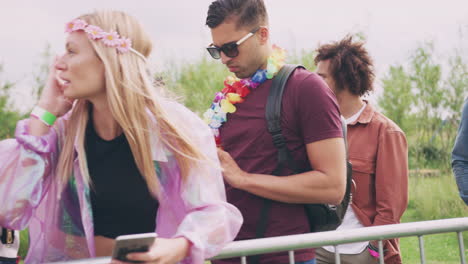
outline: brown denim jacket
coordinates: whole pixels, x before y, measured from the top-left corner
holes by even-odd
[[[407,207],[408,201],[408,152],[407,143],[404,132],[391,120],[375,110],[367,101],[367,105],[356,121],[348,125],[348,133],[349,155],[353,168],[353,176],[356,186],[352,193],[353,197],[352,206],[357,217],[364,226],[374,226],[399,223],[400,219]],[[399,250],[398,239],[391,239],[384,242],[384,247],[387,251],[385,255],[385,264],[402,263]]]

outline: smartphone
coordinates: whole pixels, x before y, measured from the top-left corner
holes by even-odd
[[[140,263],[140,261],[132,261],[127,259],[126,256],[127,254],[135,252],[146,252],[150,249],[154,242],[156,237],[157,237],[156,233],[144,233],[142,234],[124,235],[116,237],[116,242],[112,254],[112,258],[118,260],[133,263]]]

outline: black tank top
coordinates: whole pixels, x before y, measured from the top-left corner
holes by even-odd
[[[109,141],[100,138],[95,131],[91,117],[86,129],[85,146],[88,167],[92,183],[90,192],[94,225],[94,234],[110,238],[115,238],[120,235],[155,232],[155,224],[156,214],[158,207],[158,202],[150,193],[143,177],[138,170],[131,151],[128,141],[123,133],[119,136]]]

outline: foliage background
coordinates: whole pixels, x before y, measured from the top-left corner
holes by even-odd
[[[468,209],[458,196],[457,188],[450,169],[450,155],[460,120],[461,108],[467,94],[468,80],[468,67],[467,58],[462,56],[460,51],[454,50],[445,61],[436,60],[434,55],[435,47],[429,42],[417,46],[404,64],[392,65],[377,83],[383,87],[383,92],[377,97],[377,107],[405,131],[409,144],[410,186],[410,201],[402,222],[408,222],[468,216]],[[193,111],[201,115],[209,105],[215,92],[221,88],[222,81],[229,73],[220,62],[202,57],[197,61],[180,65],[169,66],[167,71],[157,73],[156,78],[163,81],[168,90],[177,95],[180,101]],[[27,113],[21,112],[12,104],[11,95],[16,83],[9,80],[3,73],[4,64],[0,66],[0,139],[10,138],[14,136],[14,130],[17,120],[27,117]],[[427,238],[425,245],[429,263],[458,263],[456,237],[450,233]],[[47,46],[42,55],[43,59],[34,73],[34,84],[31,90],[31,96],[37,100],[44,86],[51,52]],[[418,263],[419,255],[416,238],[401,238],[401,246],[404,263]],[[291,51],[288,63],[300,63],[312,71],[316,68],[313,62],[314,50]],[[24,256],[27,248],[27,232],[23,230],[21,255]],[[465,232],[465,246],[468,241]]]

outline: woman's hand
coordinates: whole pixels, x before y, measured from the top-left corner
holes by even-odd
[[[39,99],[38,106],[48,111],[58,117],[62,116],[70,110],[72,106],[73,101],[65,97],[63,92],[63,88],[61,84],[58,79],[57,64],[60,58],[57,56],[54,61],[49,68],[49,73],[46,84]]]
[[[127,259],[134,261],[141,261],[147,264],[174,264],[179,262],[184,259],[187,255],[189,251],[190,247],[190,243],[187,239],[183,237],[170,239],[160,238],[156,238],[155,242],[149,251],[144,253],[131,253],[127,255]],[[126,263],[115,260],[112,260],[112,264],[121,263]]]

